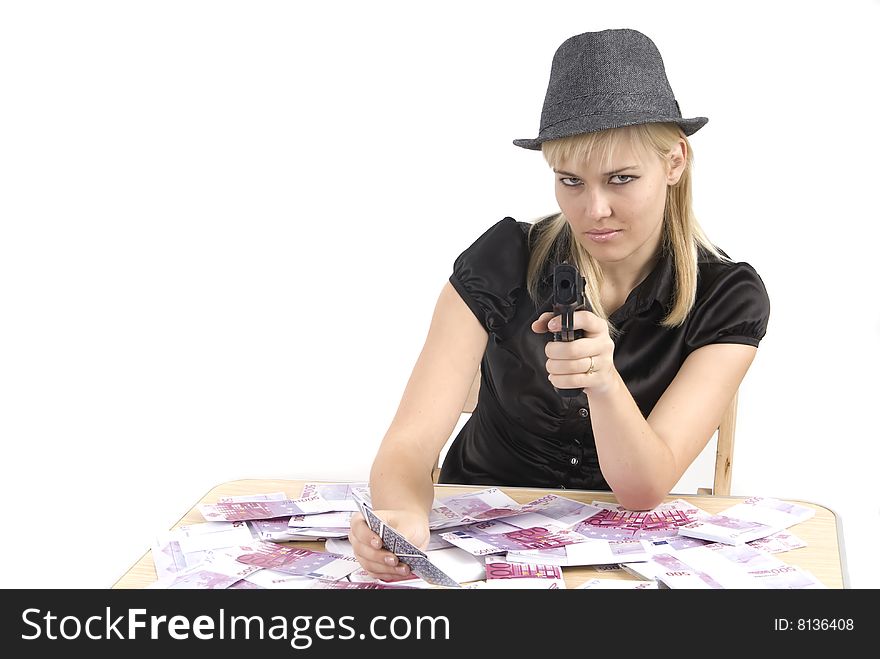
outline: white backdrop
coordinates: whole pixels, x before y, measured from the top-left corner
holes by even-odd
[[[830,2],[567,2],[325,3],[151,2],[1,2],[0,13],[0,408],[3,519],[0,583],[8,587],[108,587],[203,494],[219,482],[245,478],[364,479],[423,341],[437,295],[458,253],[505,214],[527,220],[554,209],[552,175],[539,153],[513,147],[511,139],[535,136],[553,52],[562,40],[579,32],[619,27],[639,28],[658,44],[684,115],[710,117],[708,125],[693,137],[696,211],[710,237],[733,257],[755,265],[770,292],[772,308],[769,331],[741,390],[732,493],[807,500],[827,505],[842,517],[851,586],[876,587],[878,425],[875,418],[880,327],[876,271],[878,152],[877,77],[880,4],[866,0]],[[680,484],[683,493],[710,482],[708,452]]]

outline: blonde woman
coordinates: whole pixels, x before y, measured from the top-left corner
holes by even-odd
[[[478,404],[446,454],[439,481],[450,483],[610,490],[625,508],[644,511],[659,504],[708,442],[752,362],[769,319],[769,299],[760,277],[748,263],[733,261],[711,243],[697,224],[691,205],[692,150],[688,137],[707,123],[705,117],[683,118],[668,82],[660,54],[650,38],[632,29],[582,33],[566,40],[555,52],[538,137],[513,141],[519,147],[541,151],[553,172],[559,212],[529,223],[506,217],[491,226],[455,260],[451,277],[440,293],[425,344],[372,466],[370,484],[374,512],[420,547],[429,540],[428,516],[433,498],[432,467],[453,429],[477,373],[480,380]],[[549,340],[561,319],[550,310],[553,267],[562,261],[577,265],[585,280],[584,295],[590,309],[574,313],[574,327],[585,335],[569,343]],[[408,568],[383,546],[358,514],[354,517],[349,536],[358,560],[370,574],[387,581],[408,577]],[[573,390],[576,395],[562,396],[558,390]]]

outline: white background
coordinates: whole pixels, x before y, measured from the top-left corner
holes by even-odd
[[[878,2],[448,2],[429,6],[406,2],[3,2],[0,6],[0,435],[2,443],[2,584],[8,587],[109,587],[205,492],[223,481],[248,478],[364,479],[423,342],[435,300],[458,254],[489,226],[506,215],[528,220],[555,209],[551,174],[539,152],[518,149],[511,139],[535,136],[553,52],[564,39],[579,32],[621,27],[639,28],[656,41],[685,116],[709,116],[709,124],[693,137],[696,211],[710,237],[736,259],[750,262],[764,278],[772,303],[769,331],[741,388],[732,494],[800,499],[827,505],[841,517],[851,586],[878,587],[877,407],[880,325],[877,288],[878,94]],[[686,494],[711,481],[708,451],[679,485]]]

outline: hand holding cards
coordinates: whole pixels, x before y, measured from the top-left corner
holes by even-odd
[[[395,529],[387,525],[377,516],[373,512],[370,506],[360,497],[354,496],[359,508],[371,530],[381,538],[384,547],[396,555],[401,562],[409,566],[413,573],[425,581],[434,585],[457,588],[462,587],[459,583],[450,577],[428,559],[427,555],[408,541]]]

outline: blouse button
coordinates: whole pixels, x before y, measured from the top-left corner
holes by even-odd
[[[589,410],[586,408],[581,408],[578,410],[578,414],[583,418],[587,418],[589,415]]]
[[[570,461],[570,465],[575,466],[579,463],[579,459],[576,457],[572,457]]]
[[[561,484],[557,487],[560,489],[566,489],[566,486]]]

